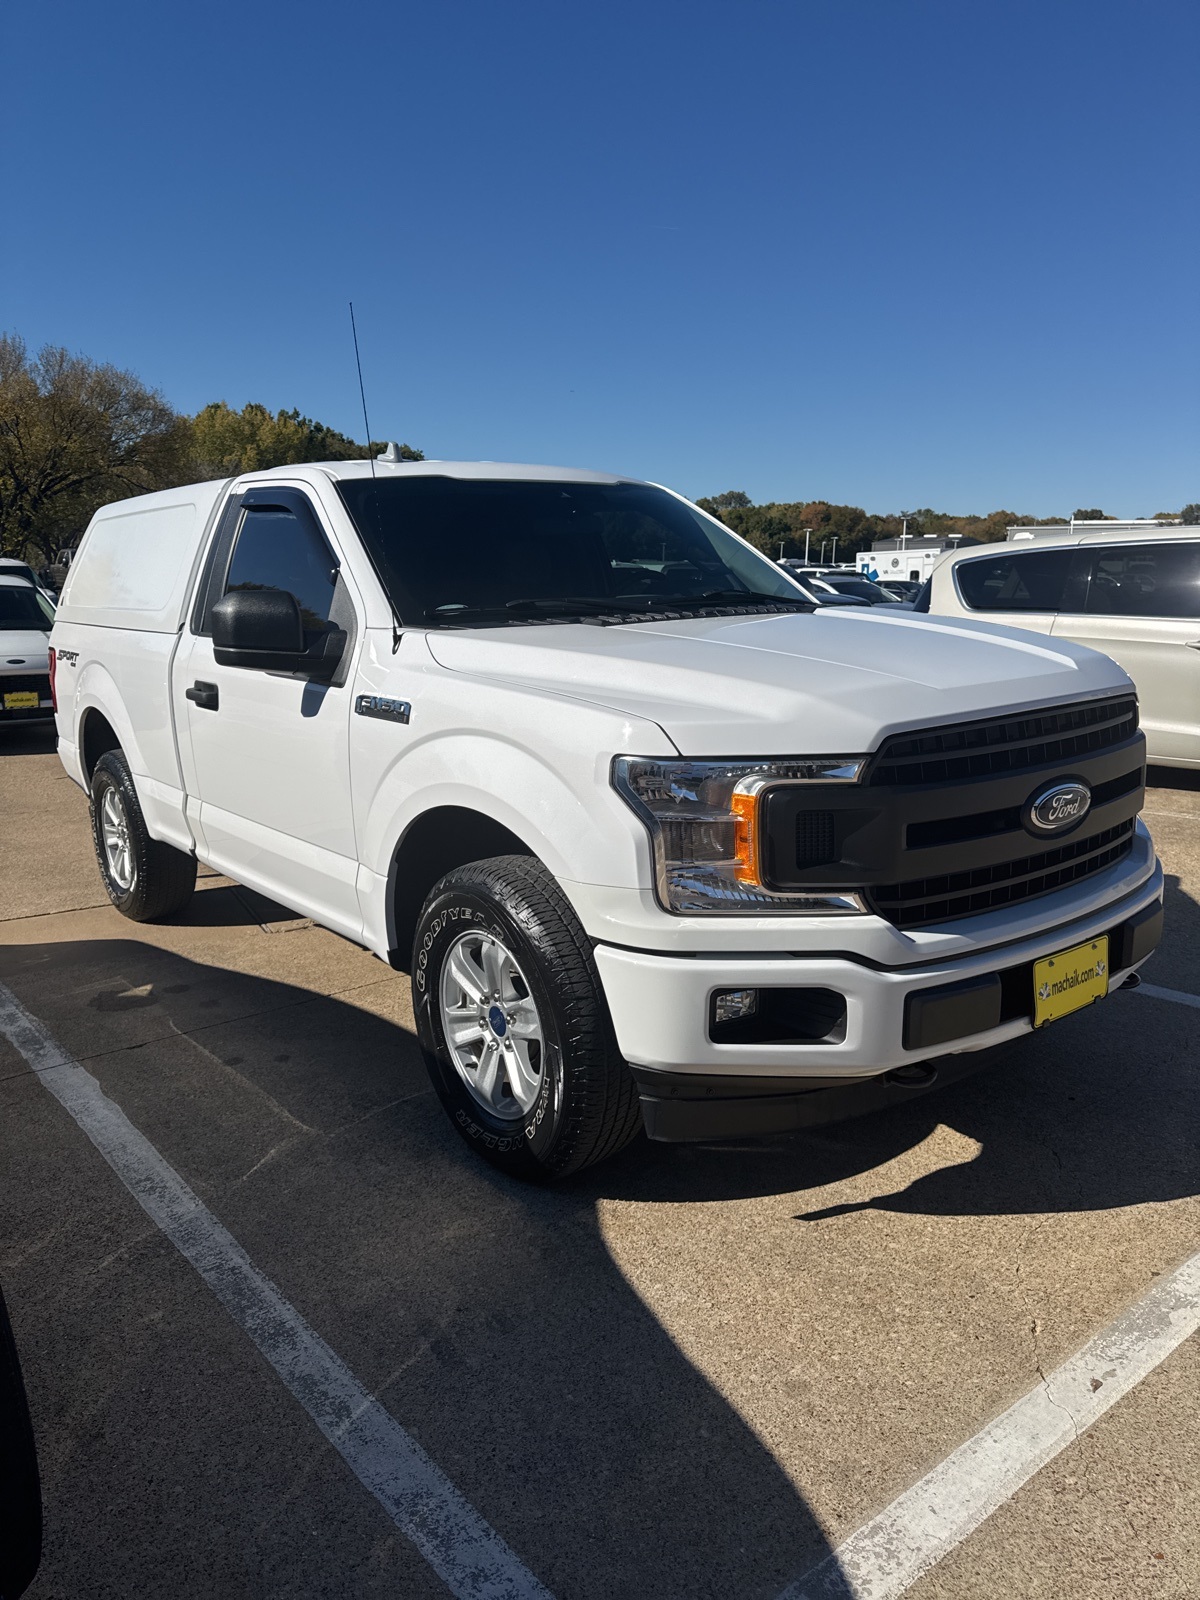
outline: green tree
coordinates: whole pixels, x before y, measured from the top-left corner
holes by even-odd
[[[1200,525],[1200,503],[1189,503],[1183,507],[1180,516],[1184,524],[1190,526]]]
[[[190,419],[191,443],[191,475],[198,479],[225,477],[267,468],[320,461],[361,459],[383,447],[375,441],[367,448],[327,425],[301,415],[298,410],[281,410],[273,415],[261,404],[250,402],[238,412],[223,401],[211,403]],[[423,460],[423,452],[402,444],[401,457],[412,460]]]
[[[148,388],[134,374],[49,345],[32,358],[20,337],[4,335],[0,337],[0,552],[46,560],[57,546],[74,541],[100,503],[177,483],[188,450],[189,429],[158,391]]]
[[[1097,508],[1090,509],[1077,509],[1073,514],[1073,519],[1087,521],[1110,520],[1107,513]]]

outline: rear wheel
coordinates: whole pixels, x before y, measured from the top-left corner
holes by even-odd
[[[123,753],[115,749],[102,755],[97,762],[91,780],[93,838],[100,871],[108,896],[119,911],[133,921],[158,921],[180,911],[192,897],[196,876],[196,858],[149,836],[129,768]]]
[[[416,933],[412,968],[414,1003],[419,1037],[434,1087],[463,1139],[488,1161],[517,1176],[537,1180],[565,1176],[622,1149],[641,1128],[640,1105],[632,1076],[620,1055],[587,936],[553,876],[533,857],[507,856],[471,864],[447,874],[428,896]]]

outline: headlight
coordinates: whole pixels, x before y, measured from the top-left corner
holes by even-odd
[[[819,914],[862,911],[865,907],[854,893],[782,893],[764,887],[761,870],[760,803],[764,791],[777,785],[856,782],[866,758],[754,761],[657,760],[618,756],[613,765],[613,785],[648,826],[653,846],[658,897],[665,910],[680,913],[781,912]]]

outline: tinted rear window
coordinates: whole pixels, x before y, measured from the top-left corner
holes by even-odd
[[[1088,552],[1088,580],[1085,608],[1088,614],[1200,619],[1200,541],[1176,544],[1140,545],[1117,549],[1092,548]]]
[[[1074,551],[1071,547],[1050,550],[1010,553],[992,558],[973,559],[959,565],[955,574],[960,594],[965,604],[973,610],[1012,612],[1056,612],[1061,610]]]

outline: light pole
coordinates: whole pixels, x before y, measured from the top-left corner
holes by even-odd
[[[825,555],[826,543],[827,541],[823,540],[821,546],[820,565],[825,566]]]
[[[832,543],[832,565],[837,566],[836,556],[838,536],[834,536]]]
[[[807,567],[809,563],[809,543],[813,530],[809,528],[804,529],[805,537],[805,566]]]

